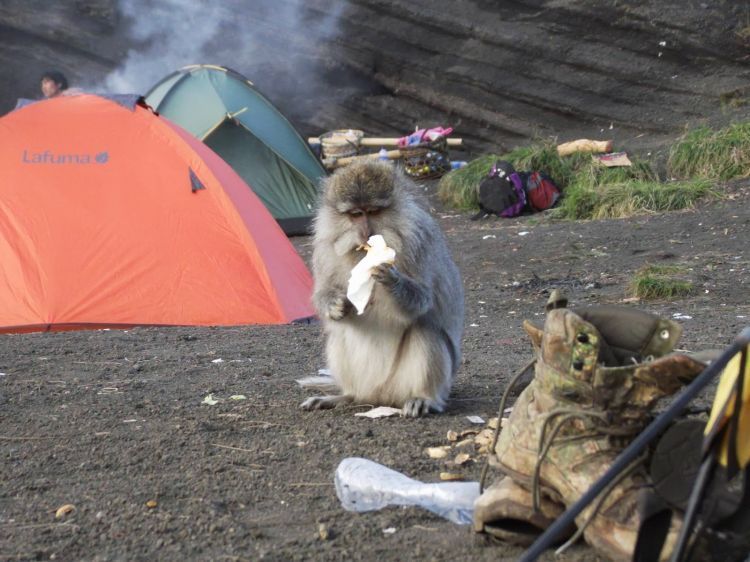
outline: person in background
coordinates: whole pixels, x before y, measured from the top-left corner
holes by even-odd
[[[62,95],[64,91],[68,89],[68,82],[63,73],[56,70],[51,70],[42,74],[40,84],[42,93],[45,98],[50,98]]]

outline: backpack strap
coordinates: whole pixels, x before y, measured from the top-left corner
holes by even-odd
[[[651,489],[645,489],[640,492],[638,499],[638,509],[641,519],[633,555],[632,562],[658,562],[672,522],[673,510],[662,498]]]

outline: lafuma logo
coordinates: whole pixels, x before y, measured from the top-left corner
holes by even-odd
[[[22,162],[31,164],[106,164],[109,160],[109,155],[107,151],[104,151],[93,154],[85,153],[73,153],[53,152],[49,150],[38,152],[24,150],[22,156]]]

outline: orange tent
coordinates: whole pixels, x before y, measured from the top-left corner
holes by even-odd
[[[238,175],[207,146],[132,98],[130,105],[92,94],[59,97],[30,104],[0,117],[0,332],[11,332],[148,325],[229,325],[285,323],[314,315],[310,300],[312,282],[309,271],[275,220]]]

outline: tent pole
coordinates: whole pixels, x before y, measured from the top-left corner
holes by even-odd
[[[226,114],[224,118],[213,126],[199,138],[203,142],[204,142],[206,138],[207,138],[227,120],[227,118],[231,119],[231,115],[230,114]]]

